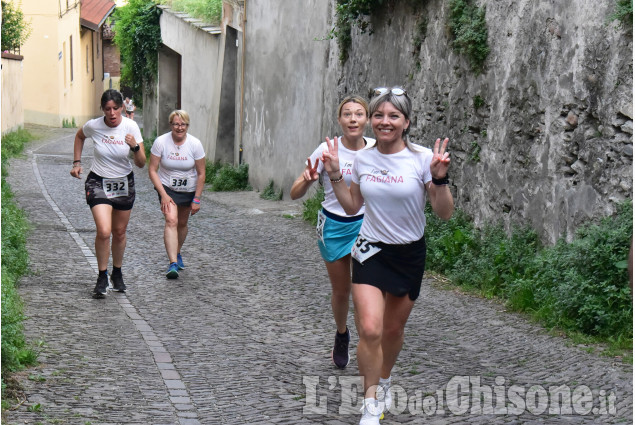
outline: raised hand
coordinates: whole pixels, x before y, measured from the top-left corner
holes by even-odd
[[[303,173],[303,177],[305,181],[312,182],[318,180],[319,176],[319,174],[317,171],[318,166],[319,162],[319,158],[316,159],[314,166],[311,165],[311,157],[307,158],[307,166],[304,171]]]
[[[440,139],[436,140],[433,151],[433,157],[430,164],[430,169],[432,176],[437,179],[443,179],[447,174],[450,163],[449,152],[446,152],[447,145],[450,140],[446,137],[440,147]]]
[[[332,173],[337,173],[340,171],[340,167],[338,153],[338,146],[337,139],[330,140],[332,139],[326,137],[327,150],[324,151],[322,155],[322,159],[325,169],[329,175]]]

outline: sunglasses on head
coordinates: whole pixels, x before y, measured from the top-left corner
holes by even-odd
[[[378,96],[383,95],[389,92],[389,91],[393,94],[397,96],[399,96],[406,95],[406,91],[403,89],[398,87],[390,88],[382,87],[378,87],[380,88],[375,88],[373,92],[375,96]]]

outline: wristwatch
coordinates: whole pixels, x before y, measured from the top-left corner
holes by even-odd
[[[129,149],[134,153],[135,153],[139,151],[140,149],[140,145],[138,144],[136,144],[136,146]]]

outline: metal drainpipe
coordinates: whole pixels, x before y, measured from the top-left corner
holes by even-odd
[[[239,143],[239,165],[242,164],[243,150],[243,144],[242,142],[244,121],[244,90],[245,68],[246,46],[246,31],[247,0],[244,0],[244,4],[242,28],[242,53],[241,76],[240,115]]]

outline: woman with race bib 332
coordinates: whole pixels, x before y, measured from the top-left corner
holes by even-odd
[[[324,192],[325,198],[322,204],[322,209],[318,214],[318,223],[317,228],[319,249],[325,263],[332,287],[331,306],[337,329],[332,354],[332,361],[339,368],[343,369],[349,364],[349,351],[350,333],[347,326],[347,318],[349,310],[351,286],[351,249],[362,223],[364,209],[348,215],[337,200],[333,192],[332,184],[320,160],[323,152],[326,148],[326,143],[322,143],[307,160],[304,172],[297,178],[292,187],[290,193],[292,199],[297,199],[305,195],[309,187],[322,175],[324,184]],[[342,180],[346,185],[350,184],[352,166],[356,156],[360,151],[374,145],[374,139],[364,138],[363,136],[368,120],[368,104],[363,98],[353,95],[345,97],[338,107],[337,116],[343,135],[333,141],[339,145],[339,165],[342,172]]]
[[[95,248],[99,272],[97,282],[93,292],[93,298],[102,298],[107,294],[108,284],[107,268],[111,249],[111,235],[113,269],[110,277],[114,291],[125,292],[126,288],[121,271],[126,243],[126,232],[135,198],[135,184],[133,170],[128,156],[132,154],[135,165],[140,168],[144,167],[146,159],[141,132],[137,124],[132,120],[122,116],[123,98],[120,92],[110,89],[104,92],[101,98],[101,106],[104,116],[89,121],[77,131],[74,143],[74,160],[70,174],[78,179],[83,171],[81,159],[85,138],[93,139],[94,155],[90,171],[86,179],[85,186],[86,201],[90,207],[96,226]]]
[[[169,116],[171,131],[158,137],[152,145],[149,168],[149,176],[158,194],[162,212],[165,218],[164,241],[169,263],[166,275],[167,279],[176,279],[185,267],[181,254],[181,250],[187,236],[189,216],[195,214],[200,210],[201,196],[205,181],[205,153],[201,141],[187,132],[190,122],[189,114],[183,110],[175,110]]]
[[[328,173],[338,200],[347,214],[354,214],[365,204],[365,215],[359,236],[353,248],[352,298],[354,303],[356,327],[360,338],[357,351],[357,358],[360,375],[364,377],[364,406],[360,425],[377,425],[384,410],[388,410],[392,402],[391,391],[391,372],[403,345],[405,324],[419,295],[424,271],[426,250],[424,233],[426,221],[424,209],[428,200],[437,216],[445,220],[450,218],[454,209],[454,202],[448,184],[449,153],[445,151],[449,140],[436,139],[433,150],[410,143],[407,136],[411,121],[412,103],[403,88],[376,88],[370,104],[370,122],[377,141],[375,147],[359,153],[353,166],[350,188],[340,182],[342,175],[339,166],[338,145],[329,143],[323,155],[324,166]]]

